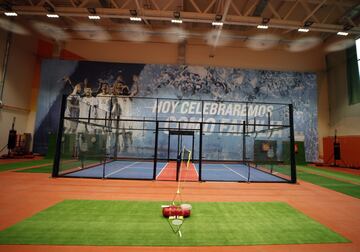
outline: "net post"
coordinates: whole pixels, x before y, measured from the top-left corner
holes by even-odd
[[[66,102],[67,98],[65,94],[63,94],[61,102],[60,117],[57,135],[56,146],[56,150],[54,158],[54,163],[52,173],[52,177],[58,177],[59,173],[60,158],[61,152],[61,142],[63,134],[64,124],[64,118],[66,107]]]
[[[154,163],[153,170],[153,180],[157,179],[156,178],[157,159],[158,140],[159,123],[160,122],[156,121],[155,134],[155,141],[154,154],[154,158],[153,165]]]
[[[291,104],[289,104],[289,116],[290,134],[290,154],[291,172],[291,183],[296,183],[297,181],[296,167],[295,152],[295,147],[294,130],[293,111],[293,105]]]
[[[182,159],[182,155],[183,151],[179,151],[181,152],[177,154],[176,167],[176,181],[179,181],[179,176],[180,170]]]
[[[199,181],[202,181],[202,144],[203,128],[203,122],[200,122],[200,126],[199,141]]]

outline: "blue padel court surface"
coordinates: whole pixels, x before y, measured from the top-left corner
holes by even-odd
[[[138,179],[153,179],[153,169],[154,165],[153,162],[147,162],[125,161],[113,161],[105,164],[105,166],[102,164],[90,167],[70,173],[69,173],[64,176],[71,177],[77,177],[100,178],[115,178]],[[161,172],[159,171],[168,163],[164,162],[157,162],[157,172]]]
[[[248,166],[243,164],[224,164],[218,163],[214,164],[206,163],[202,165],[202,180],[213,181],[244,181],[275,182],[285,182],[286,180],[282,178],[273,175],[257,169]],[[197,169],[199,169],[197,163],[196,165]]]
[[[65,174],[66,177],[105,178],[143,179],[153,179],[153,170],[154,166],[153,162],[129,161],[118,160],[102,164],[89,167],[69,173]],[[243,164],[224,164],[218,163],[214,164],[206,163],[202,163],[202,175],[201,179],[205,181],[242,181],[244,182],[248,181],[269,182],[285,182],[287,180],[248,166]],[[156,171],[156,178],[159,180],[176,180],[176,171],[170,172],[173,176],[167,176],[166,179],[158,179],[164,172],[164,170],[177,169],[166,162],[157,162]],[[194,164],[194,169],[196,169],[196,173],[199,173],[199,164]],[[193,179],[188,181],[194,181]]]

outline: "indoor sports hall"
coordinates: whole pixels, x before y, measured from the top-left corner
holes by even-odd
[[[0,0],[0,251],[68,252],[73,251],[288,251],[353,252],[360,249],[360,2],[355,0]]]

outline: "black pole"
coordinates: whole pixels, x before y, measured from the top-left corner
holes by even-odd
[[[248,120],[249,119],[248,112],[248,104],[246,101],[246,133],[248,133]]]
[[[291,183],[296,183],[297,181],[296,167],[295,150],[294,128],[293,115],[293,105],[291,104],[289,104],[289,115],[290,133],[290,153],[291,171]]]
[[[58,177],[59,173],[60,160],[61,152],[61,145],[63,133],[64,125],[64,113],[65,115],[67,97],[64,94],[62,97],[60,113],[60,117],[57,135],[56,146],[56,150],[54,158],[54,163],[52,173],[52,177]]]
[[[116,119],[116,123],[115,140],[115,144],[114,148],[113,159],[116,160],[117,158],[118,149],[119,141],[119,126],[120,116],[117,116]],[[125,134],[124,130],[122,133],[123,134]],[[122,136],[124,140],[124,135],[122,135]],[[111,129],[112,131],[112,128]]]
[[[155,142],[154,155],[154,159],[153,176],[153,180],[157,179],[156,178],[156,174],[157,162],[157,157],[158,141],[158,135],[159,127],[159,123],[160,122],[156,121],[155,138]]]
[[[102,178],[105,179],[105,170],[106,160],[106,156],[105,159],[103,161],[103,171]]]
[[[202,143],[203,127],[203,122],[200,122],[200,127],[199,144],[199,181],[202,181]]]
[[[243,146],[243,160],[245,163],[246,159],[246,141],[245,137],[246,133],[246,128],[245,121],[243,121],[243,133],[242,131],[243,135],[243,140],[242,138]]]
[[[156,120],[158,120],[158,108],[159,98],[156,98],[156,116],[155,114]]]
[[[194,142],[195,138],[194,140],[195,135],[195,131],[192,136],[192,151],[191,149],[192,153],[192,157],[191,155],[192,162],[194,162]]]
[[[169,130],[168,133],[168,143],[167,156],[167,160],[169,163],[170,157],[170,147],[171,135]]]

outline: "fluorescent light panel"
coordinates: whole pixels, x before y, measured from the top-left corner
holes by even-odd
[[[298,32],[309,32],[309,29],[307,28],[300,28],[299,27]]]
[[[19,15],[15,12],[5,12],[3,13],[7,16],[17,16]]]
[[[130,20],[133,21],[139,21],[137,22],[141,21],[141,18],[139,17],[130,17]]]
[[[213,24],[211,25],[216,26],[222,26],[223,24],[223,22],[215,21],[211,23]]]
[[[100,18],[100,16],[96,15],[89,15],[88,18],[92,20],[99,20]]]
[[[173,23],[177,23],[181,24],[182,22],[182,20],[180,19],[172,19],[171,22]]]
[[[257,28],[260,29],[268,29],[268,26],[266,25],[258,25]]]
[[[55,14],[47,14],[46,16],[49,18],[59,18],[59,15]]]
[[[344,32],[340,31],[341,32],[337,32],[337,35],[343,36],[347,36],[348,34],[348,32]]]

